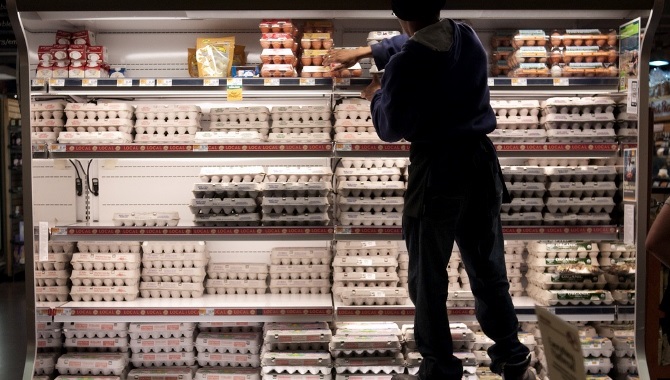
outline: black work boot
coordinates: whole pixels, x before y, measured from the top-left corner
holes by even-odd
[[[530,357],[530,353],[523,362],[516,363],[504,363],[502,367],[502,374],[503,380],[536,380],[536,376],[534,371],[530,367],[531,356]]]

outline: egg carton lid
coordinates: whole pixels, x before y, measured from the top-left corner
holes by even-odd
[[[388,267],[397,267],[398,263],[397,258],[390,256],[368,256],[364,257],[352,256],[337,256],[333,258],[332,266],[335,267],[343,266],[341,267],[362,266],[373,266],[377,267],[381,266]]]
[[[53,380],[89,380],[92,378],[87,375],[59,375]],[[115,376],[103,376],[97,375],[93,378],[96,380],[122,380],[126,379],[125,377]],[[33,376],[32,380],[39,380],[43,376]],[[49,375],[43,378],[47,380],[51,378]]]
[[[266,170],[266,175],[332,175],[333,173],[330,167],[322,166],[269,166]]]
[[[541,102],[541,107],[545,108],[549,106],[575,106],[606,105],[616,105],[615,101],[611,98],[607,97],[551,97],[546,100]]]
[[[373,182],[369,181],[339,181],[337,188],[338,190],[345,189],[369,189],[373,190],[377,189],[386,190],[384,189],[397,190],[406,190],[406,185],[404,181],[377,181]]]
[[[30,102],[30,111],[53,111],[64,110],[67,103],[66,101],[58,100],[53,101],[41,102]]]
[[[265,280],[234,279],[233,279],[205,279],[205,288],[248,288],[259,289],[268,288]]]
[[[35,270],[34,273],[34,277],[38,279],[66,279],[70,277],[69,275],[70,275],[69,271],[65,270]]]
[[[270,279],[269,287],[272,288],[298,287],[328,287],[331,285],[329,279]]]
[[[164,136],[160,135],[136,134],[134,143],[163,143],[167,144],[172,143],[192,143],[196,141],[194,135],[188,134],[177,134]]]
[[[262,190],[273,191],[327,191],[332,190],[332,185],[330,182],[321,181],[317,182],[262,182]]]
[[[144,338],[138,337],[130,340],[129,346],[132,348],[161,348],[172,347],[176,351],[180,351],[184,348],[194,347],[194,337],[192,334],[189,336],[181,336],[162,338]]]
[[[271,197],[263,196],[261,204],[263,206],[286,205],[310,206],[317,205],[329,205],[330,201],[328,197],[299,197],[295,198],[287,197]]]
[[[373,336],[378,335],[383,336],[396,335],[400,341],[403,337],[402,333],[397,327],[386,327],[382,325],[378,327],[372,326],[365,328],[360,328],[350,327],[344,328],[338,327],[336,334],[338,336]]]
[[[157,352],[145,353],[141,352],[133,353],[130,359],[131,362],[168,362],[190,360],[195,359],[195,351],[183,351],[181,352]]]
[[[221,130],[235,129],[246,130],[270,130],[270,125],[269,121],[245,120],[233,123],[222,121],[213,121],[209,123],[208,128],[210,133],[216,132],[220,133]],[[215,134],[212,135],[216,136]]]
[[[380,249],[398,249],[398,242],[394,241],[382,241],[378,240],[368,241],[349,241],[339,240],[335,242],[335,250],[346,249],[365,249],[369,248]]]
[[[135,247],[140,245],[140,241],[125,241],[121,242],[115,241],[81,241],[76,243],[77,247],[81,247],[83,246],[87,247],[94,246],[108,245],[115,244],[120,246],[122,245],[126,245],[129,247]]]
[[[65,122],[65,127],[115,127],[119,128],[123,127],[132,128],[133,124],[132,120],[128,119],[104,119],[100,120],[90,119],[68,119],[66,123]]]
[[[95,111],[132,111],[135,109],[132,105],[124,103],[100,103],[96,104],[92,103],[67,103],[65,106],[65,110],[71,110],[78,111],[76,110]]]
[[[545,171],[545,167],[533,166],[501,166],[502,170],[504,174],[515,174],[515,172],[523,172],[524,174],[535,175],[544,175],[546,170]]]
[[[612,112],[605,112],[601,113],[572,114],[551,113],[544,116],[540,119],[540,123],[565,122],[590,122],[601,121],[605,122],[610,121],[615,121],[616,119]]]
[[[379,273],[375,272],[339,272],[333,274],[333,281],[343,282],[350,281],[368,281],[372,282],[377,281],[398,281],[399,279],[397,272],[383,272]]]
[[[73,279],[139,279],[140,274],[139,268],[134,270],[72,270],[71,277]]]
[[[118,348],[127,349],[129,342],[128,338],[126,337],[121,338],[117,337],[111,338],[75,338],[67,338],[64,340],[63,347],[74,347],[97,348]]]
[[[396,167],[367,168],[362,167],[360,168],[351,168],[337,167],[335,173],[336,176],[360,176],[367,175],[365,176],[378,175],[402,175],[400,168]]]
[[[196,132],[194,140],[197,143],[210,143],[229,142],[250,143],[263,141],[264,135],[257,131],[235,131],[221,132],[219,131],[215,132],[209,131],[205,132],[201,131],[202,132]]]
[[[598,252],[599,250],[598,244],[590,242],[574,241],[532,241],[527,244],[527,248],[529,252],[546,252],[577,251]]]
[[[491,100],[490,103],[493,109],[511,109],[532,108],[539,108],[541,103],[537,100]]]
[[[126,132],[110,131],[104,132],[60,132],[58,136],[58,141],[61,143],[108,143],[112,144],[117,143],[131,143],[133,140],[132,135]]]
[[[69,293],[69,287],[67,286],[48,286],[42,287],[38,286],[34,288],[37,295],[68,295]]]
[[[506,187],[510,190],[547,190],[545,183],[535,182],[517,182],[513,183],[509,182],[506,182]],[[561,182],[551,182],[550,186],[554,184],[561,184]],[[581,183],[576,183],[577,186],[581,185]],[[570,185],[574,183],[566,183]]]
[[[320,132],[318,133],[269,133],[268,138],[268,142],[289,142],[322,143],[331,143],[330,133],[324,133]]]
[[[242,367],[202,367],[197,369],[194,380],[260,380],[260,368]]]
[[[257,192],[261,191],[264,186],[259,182],[228,182],[224,183],[198,183],[194,184],[193,192]]]
[[[337,334],[332,339],[329,345],[331,349],[341,350],[354,349],[401,349],[401,342],[396,334],[382,335],[352,335],[344,336]]]
[[[135,121],[134,127],[187,127],[200,127],[200,121],[196,119],[155,120],[140,119]],[[98,122],[106,123],[106,120],[99,120]],[[131,124],[132,127],[132,121]]]
[[[127,376],[127,380],[192,380],[196,379],[194,376],[195,369],[188,367],[174,367],[161,368],[135,368],[130,371]]]
[[[528,198],[516,197],[512,199],[512,201],[508,204],[511,206],[540,206],[544,205],[544,201],[543,198]]]
[[[527,262],[529,269],[532,265],[536,270],[554,272],[558,266],[580,266],[585,265],[594,267],[598,267],[599,265],[596,257],[580,257],[548,258],[541,255],[536,256],[530,253]]]
[[[76,352],[64,353],[59,357],[56,366],[59,371],[69,367],[71,361],[76,361],[79,366],[76,368],[87,369],[110,369],[116,373],[115,371],[122,372],[128,362],[127,354],[123,353],[96,353]]]
[[[312,257],[330,257],[330,251],[328,248],[320,247],[273,247],[271,250],[271,258],[294,257],[303,257],[307,258]]]
[[[269,273],[330,273],[330,265],[324,264],[313,264],[303,265],[297,264],[299,265],[270,265]]]
[[[283,366],[287,365],[306,366],[330,366],[332,362],[332,358],[329,352],[302,352],[298,351],[290,352],[264,351],[261,355],[262,366]]]
[[[127,331],[129,327],[129,323],[125,322],[66,322],[61,326],[65,330],[83,330],[106,331]]]
[[[615,266],[621,265],[624,264],[635,265],[637,261],[636,257],[628,257],[624,258],[620,257],[619,258],[605,257],[600,257],[599,260],[600,265],[604,267]]]
[[[66,122],[62,119],[39,119],[37,120],[32,120],[30,123],[31,127],[64,127]],[[68,122],[70,121],[69,119]]]
[[[611,252],[615,251],[620,252],[636,252],[637,250],[636,246],[630,244],[622,243],[602,242],[597,244],[601,251],[607,251]]]
[[[255,222],[259,222],[261,219],[259,213],[248,213],[244,214],[222,215],[195,215],[194,222]]]
[[[345,102],[338,104],[335,107],[335,111],[358,111],[369,112],[370,110],[370,102],[368,101],[369,102],[353,103],[349,102],[345,103]]]
[[[59,132],[32,132],[31,135],[31,141],[34,143],[55,143],[57,140],[57,136]]]
[[[263,48],[260,54],[262,56],[272,56],[276,55],[285,56],[294,56],[292,49],[288,48]]]
[[[273,106],[271,110],[272,114],[284,112],[330,112],[331,110],[329,105],[295,105],[291,106]]]
[[[338,118],[335,122],[334,127],[374,127],[374,125],[371,119],[367,120],[359,119],[352,119]]]
[[[527,221],[536,222],[542,220],[542,212],[514,212],[509,214],[501,213],[501,219],[505,221]]]
[[[612,198],[608,197],[595,197],[579,199],[578,197],[548,197],[546,203],[547,206],[574,205],[613,205],[615,204]]]
[[[198,291],[203,291],[204,289],[202,282],[196,282],[192,283],[184,282],[153,282],[141,281],[139,288],[141,290],[163,290]]]
[[[400,287],[353,287],[351,288],[343,288],[343,291],[340,295],[343,300],[359,298],[375,298],[398,297],[408,297],[407,289]]]
[[[556,174],[560,175],[565,174],[571,174],[575,173],[580,174],[608,174],[617,175],[616,167],[600,166],[588,166],[570,167],[550,166],[542,168],[547,175],[552,175]]]
[[[579,137],[583,138],[598,137],[615,137],[616,134],[613,128],[602,128],[600,129],[586,129],[582,130],[574,129],[550,129],[546,131],[547,137],[562,138],[570,138]]]
[[[329,342],[332,337],[332,333],[330,329],[296,329],[292,330],[284,329],[264,329],[264,342],[272,343],[276,342],[285,343],[310,342]]]
[[[501,125],[510,124],[535,124],[535,125],[539,124],[539,120],[537,116],[532,116],[528,115],[524,116],[516,115],[512,116],[508,115],[506,116],[496,116],[497,124]]]
[[[136,112],[174,112],[201,112],[201,107],[196,105],[178,104],[140,104],[135,106]]]
[[[256,206],[257,204],[256,200],[252,198],[223,198],[225,199],[217,198],[194,198],[196,199],[191,199],[190,204],[191,207],[219,207],[232,206],[230,207],[239,206]]]
[[[261,219],[261,221],[266,222],[318,222],[325,223],[330,221],[331,219],[328,213],[309,213],[301,215],[288,215],[277,213],[267,213],[263,212]]]
[[[162,275],[171,276],[205,276],[205,267],[179,268],[146,268],[146,267],[142,269],[142,276],[158,276]]]
[[[265,106],[243,106],[241,107],[221,107],[211,108],[209,112],[211,114],[217,114],[215,115],[222,114],[224,115],[229,114],[242,114],[240,113],[249,114],[270,114],[270,109]]]
[[[636,137],[638,134],[638,130],[635,128],[619,128],[617,132],[617,136],[624,137]]]
[[[98,294],[107,295],[138,295],[138,286],[72,286],[70,290],[70,294],[75,295],[94,295]]]
[[[332,127],[330,120],[305,120],[301,121],[299,120],[273,120],[271,128],[274,130],[278,128],[328,128]]]

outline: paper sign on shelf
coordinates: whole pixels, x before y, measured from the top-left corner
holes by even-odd
[[[49,231],[49,227],[48,222],[39,221],[38,226],[38,230],[39,228],[38,235],[39,235],[38,240],[38,261],[48,261],[48,251]]]
[[[624,204],[624,243],[630,245],[635,244],[635,204]]]
[[[582,352],[581,341],[577,327],[566,322],[543,307],[536,306],[535,311],[537,316],[544,348],[547,365],[548,377],[553,380],[579,380],[585,378],[584,356]]]
[[[243,100],[243,94],[242,85],[243,83],[242,78],[228,78],[226,87],[227,93],[227,101],[239,101]]]
[[[626,113],[633,114],[638,114],[639,85],[639,80],[636,78],[630,78],[628,81],[628,91],[626,105],[627,106]]]

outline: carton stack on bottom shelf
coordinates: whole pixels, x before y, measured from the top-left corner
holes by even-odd
[[[143,268],[142,273],[142,281],[139,288],[142,298],[197,298],[203,296],[204,290],[205,268],[209,260],[205,242],[143,242],[142,247],[143,254],[142,259]]]
[[[614,353],[612,360],[615,368],[614,373],[615,379],[620,380],[628,379],[632,376],[638,376],[637,365],[635,355],[635,337],[634,324],[629,322],[617,323],[609,322],[595,323],[595,328],[599,336],[610,339],[614,348]]]
[[[332,332],[326,322],[300,323],[267,322],[264,326],[264,343],[261,355],[261,360],[263,379],[268,380],[307,380],[317,376],[328,379],[332,377],[332,359],[328,349],[332,336]]]
[[[195,323],[130,323],[129,328],[131,356],[130,361],[135,368],[128,375],[145,376],[164,374],[177,375],[175,374],[187,375],[191,373],[190,369],[183,367],[195,365],[194,348],[194,343],[196,327]]]
[[[262,332],[257,328],[247,329],[243,329],[233,325],[223,326],[200,324],[201,330],[196,339],[195,344],[198,353],[197,358],[198,365],[203,366],[215,366],[219,367],[234,366],[260,368],[260,351],[262,344]]]
[[[351,322],[347,323],[337,323],[335,333],[330,344],[330,353],[335,361],[336,380],[346,380],[353,378],[365,380],[390,380],[393,375],[405,372],[405,361],[402,351],[402,332],[395,323],[387,322]]]
[[[63,325],[63,333],[65,337],[65,346],[69,351],[58,358],[56,368],[61,375],[90,375],[119,376],[124,379],[127,373],[129,360],[128,343],[128,323],[116,322],[86,323],[80,322],[74,323],[70,322]]]
[[[50,322],[36,322],[37,353],[35,358],[33,379],[44,380],[50,379],[55,370],[57,360],[61,353],[62,347],[62,323]]]

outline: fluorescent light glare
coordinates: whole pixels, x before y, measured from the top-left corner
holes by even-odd
[[[650,61],[649,64],[651,66],[659,67],[660,66],[664,66],[670,64],[667,60],[652,60],[654,61]]]

